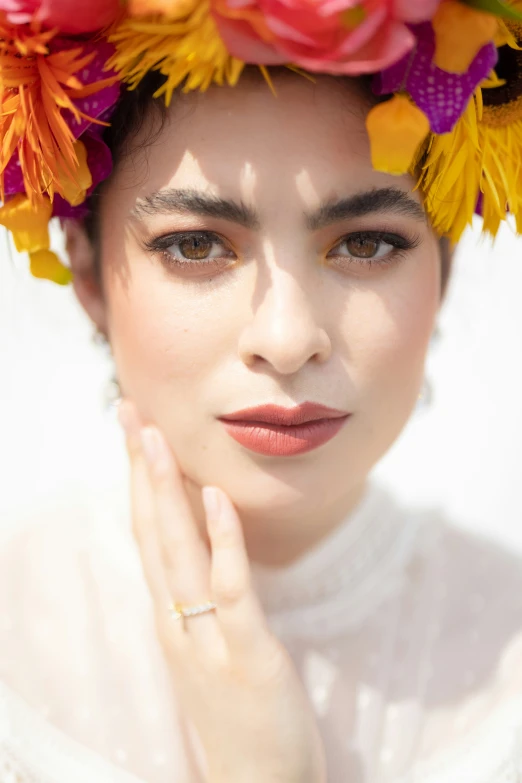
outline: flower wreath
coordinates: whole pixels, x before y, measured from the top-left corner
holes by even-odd
[[[456,242],[476,212],[482,215],[484,231],[494,236],[509,211],[514,216],[518,233],[522,232],[522,0],[87,0],[0,0],[0,223],[12,232],[17,250],[29,252],[31,274],[62,284],[70,283],[73,274],[50,249],[49,219],[85,216],[87,196],[111,173],[112,159],[102,136],[123,88],[134,89],[149,71],[159,71],[165,79],[156,95],[169,103],[176,88],[205,91],[212,83],[235,86],[246,63],[258,65],[270,85],[269,66],[282,64],[299,71],[352,75],[372,74],[374,94],[386,97],[371,109],[366,120],[374,169],[394,174],[415,173],[434,231]]]

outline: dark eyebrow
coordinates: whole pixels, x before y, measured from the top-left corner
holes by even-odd
[[[189,189],[165,189],[156,192],[142,199],[138,200],[131,214],[139,218],[149,215],[162,214],[166,215],[176,213],[218,218],[239,224],[249,229],[259,229],[260,223],[257,213],[250,207],[241,202],[237,202],[200,191]]]
[[[352,218],[362,217],[369,214],[380,212],[391,212],[399,215],[408,216],[420,221],[426,222],[426,215],[421,205],[401,189],[391,187],[361,192],[340,200],[332,200],[320,206],[316,211],[306,214],[305,218],[307,227],[312,231],[316,231],[333,223]]]

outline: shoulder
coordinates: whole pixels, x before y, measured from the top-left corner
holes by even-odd
[[[120,599],[119,591],[124,590],[135,563],[131,536],[114,500],[107,496],[95,504],[78,494],[75,498],[67,496],[53,500],[31,513],[25,513],[10,527],[12,532],[0,542],[0,679],[37,706],[46,703],[49,683],[62,666],[62,675],[79,676],[87,651],[92,645],[93,629],[100,627],[104,604]]]
[[[17,579],[20,591],[29,592],[34,581],[39,589],[42,585],[41,579],[44,575],[51,581],[64,575],[64,570],[70,574],[71,559],[77,559],[100,544],[110,548],[115,539],[128,532],[128,509],[122,505],[122,496],[120,490],[105,490],[90,498],[86,489],[68,490],[55,497],[45,499],[15,513],[3,530],[0,526],[0,584],[13,586]],[[28,583],[18,578],[21,571],[27,571],[27,576],[35,576]]]
[[[52,606],[59,602],[60,592],[77,579],[81,570],[80,563],[83,553],[89,550],[91,536],[91,521],[89,509],[85,504],[57,499],[22,513],[9,525],[9,531],[0,541],[0,630],[17,629],[27,616],[29,607],[34,607],[30,617],[33,623],[40,616],[48,616]]]
[[[89,544],[89,518],[88,509],[80,503],[65,502],[56,500],[19,514],[9,525],[8,531],[0,541],[0,615],[3,627],[15,625],[23,613],[25,607],[30,606],[34,600],[39,605],[47,594],[55,589],[57,584],[65,577],[65,573]]]
[[[438,654],[446,659],[449,668],[450,661],[457,662],[466,650],[469,665],[466,680],[470,686],[473,681],[487,676],[500,666],[509,651],[519,647],[522,636],[522,554],[509,550],[493,539],[456,526],[442,516],[435,515],[427,549],[424,553],[427,587],[431,605],[431,614],[435,619],[432,625],[433,638],[437,641]]]

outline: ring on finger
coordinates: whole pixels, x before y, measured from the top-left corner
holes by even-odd
[[[202,603],[189,606],[185,606],[179,602],[173,602],[170,608],[170,611],[172,619],[177,620],[181,619],[183,624],[183,628],[185,628],[185,618],[209,612],[216,609],[216,604],[210,600]]]

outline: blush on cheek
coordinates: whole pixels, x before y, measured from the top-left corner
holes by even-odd
[[[142,260],[140,273],[135,275],[125,289],[114,280],[115,285],[109,290],[111,318],[111,338],[122,389],[136,401],[143,415],[151,417],[168,428],[173,412],[179,411],[186,418],[191,419],[190,413],[205,386],[205,382],[225,353],[230,352],[235,347],[230,343],[231,327],[231,313],[235,313],[233,303],[223,301],[223,296],[202,291],[167,278],[150,266],[146,270]]]
[[[439,278],[437,266],[437,256],[420,259],[419,264],[404,270],[404,274],[396,277],[393,284],[376,291],[361,291],[352,297],[344,328],[350,339],[351,358],[357,375],[363,387],[366,399],[372,399],[377,406],[407,418],[415,402],[423,379],[425,361],[439,306]]]

